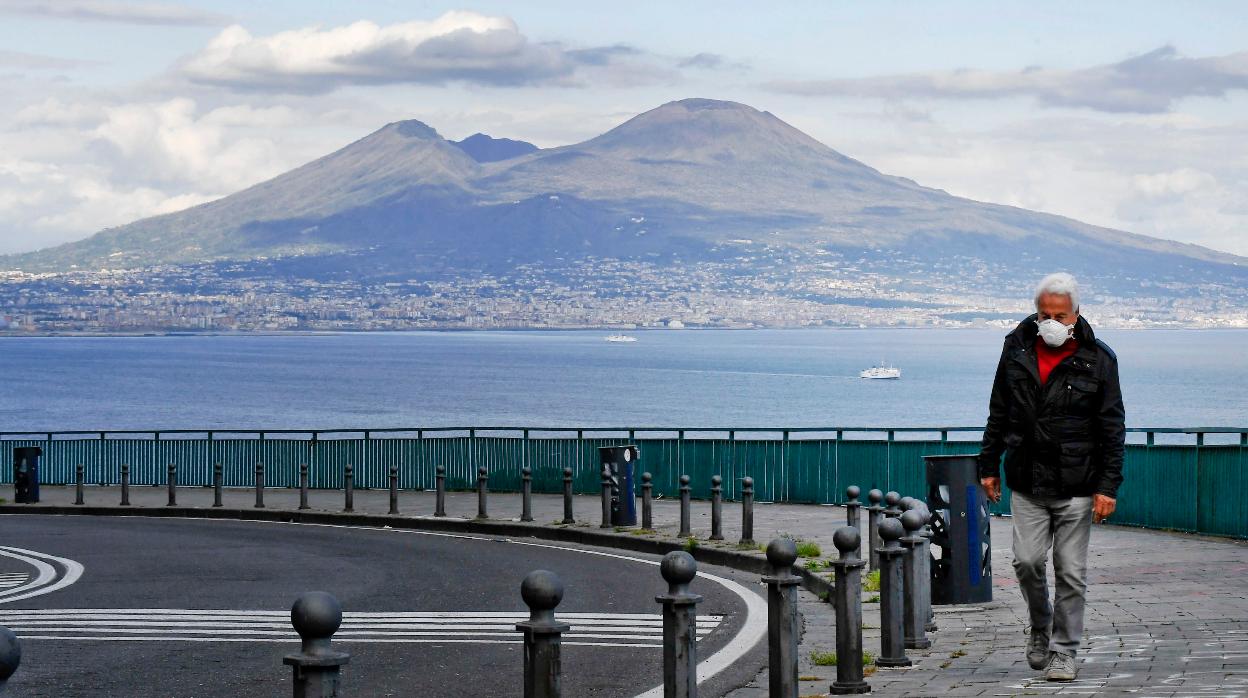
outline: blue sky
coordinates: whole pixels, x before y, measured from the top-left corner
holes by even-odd
[[[1052,212],[1107,226],[1248,254],[1248,70],[1248,9],[1236,2],[1149,3],[921,2],[682,3],[482,2],[460,5],[426,2],[155,2],[120,0],[0,1],[0,252],[26,250],[84,237],[112,225],[214,199],[318,157],[395,119],[418,118],[454,139],[479,131],[552,146],[586,139],[662,102],[693,96],[738,100],[772,112],[842,152],[875,167],[958,195]]]

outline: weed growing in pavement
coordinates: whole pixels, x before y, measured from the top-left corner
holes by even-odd
[[[829,652],[813,651],[810,656],[813,664],[817,666],[837,666],[837,656],[836,652]],[[876,660],[876,654],[864,650],[862,658],[862,665],[865,667],[874,665]]]
[[[821,554],[821,549],[819,545],[812,541],[806,541],[797,541],[796,546],[798,557],[807,558],[818,558]]]
[[[863,584],[863,590],[869,592],[876,592],[880,591],[880,570],[873,570],[863,577],[862,586]]]
[[[881,599],[879,593],[867,598],[864,603],[879,603]]]
[[[683,548],[684,550],[691,553],[699,546],[698,540],[695,537],[691,536],[684,542]]]

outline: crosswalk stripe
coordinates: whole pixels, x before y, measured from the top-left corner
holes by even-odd
[[[76,636],[38,635],[22,635],[21,640],[78,640],[89,639],[95,641],[155,641],[164,642],[177,641],[200,642],[261,642],[288,643],[294,641],[286,638],[240,637],[212,637],[132,636],[102,636],[87,638]],[[376,643],[417,644],[521,644],[523,640],[517,639],[505,640],[437,638],[349,638],[343,642]],[[591,642],[569,641],[560,643],[565,647],[574,646],[628,648],[661,648],[662,644]]]
[[[18,614],[27,615],[68,615],[101,614],[124,615],[128,614],[147,615],[213,615],[266,616],[289,618],[290,611],[215,609],[85,608],[75,609],[0,609],[0,617]],[[510,611],[498,612],[482,611],[460,612],[409,611],[403,612],[361,612],[343,611],[344,620],[354,618],[396,618],[419,617],[442,618],[485,618],[528,619],[528,611]],[[555,614],[561,619],[604,619],[661,621],[660,614],[595,613],[560,613]],[[707,619],[716,621],[723,620],[721,615],[698,615],[699,620]]]

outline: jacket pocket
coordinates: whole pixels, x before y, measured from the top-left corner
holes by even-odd
[[[1076,492],[1086,489],[1091,482],[1093,473],[1092,461],[1093,451],[1093,445],[1088,442],[1065,442],[1060,445],[1060,477],[1064,489]]]

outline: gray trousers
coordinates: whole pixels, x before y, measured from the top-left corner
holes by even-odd
[[[1015,492],[1012,497],[1014,567],[1022,595],[1027,603],[1032,627],[1040,629],[1049,628],[1051,633],[1050,650],[1076,656],[1083,630],[1086,588],[1087,557],[1092,521],[1092,497],[1056,498],[1031,497]],[[1055,593],[1053,603],[1049,600],[1046,571],[1049,548],[1053,550]]]

